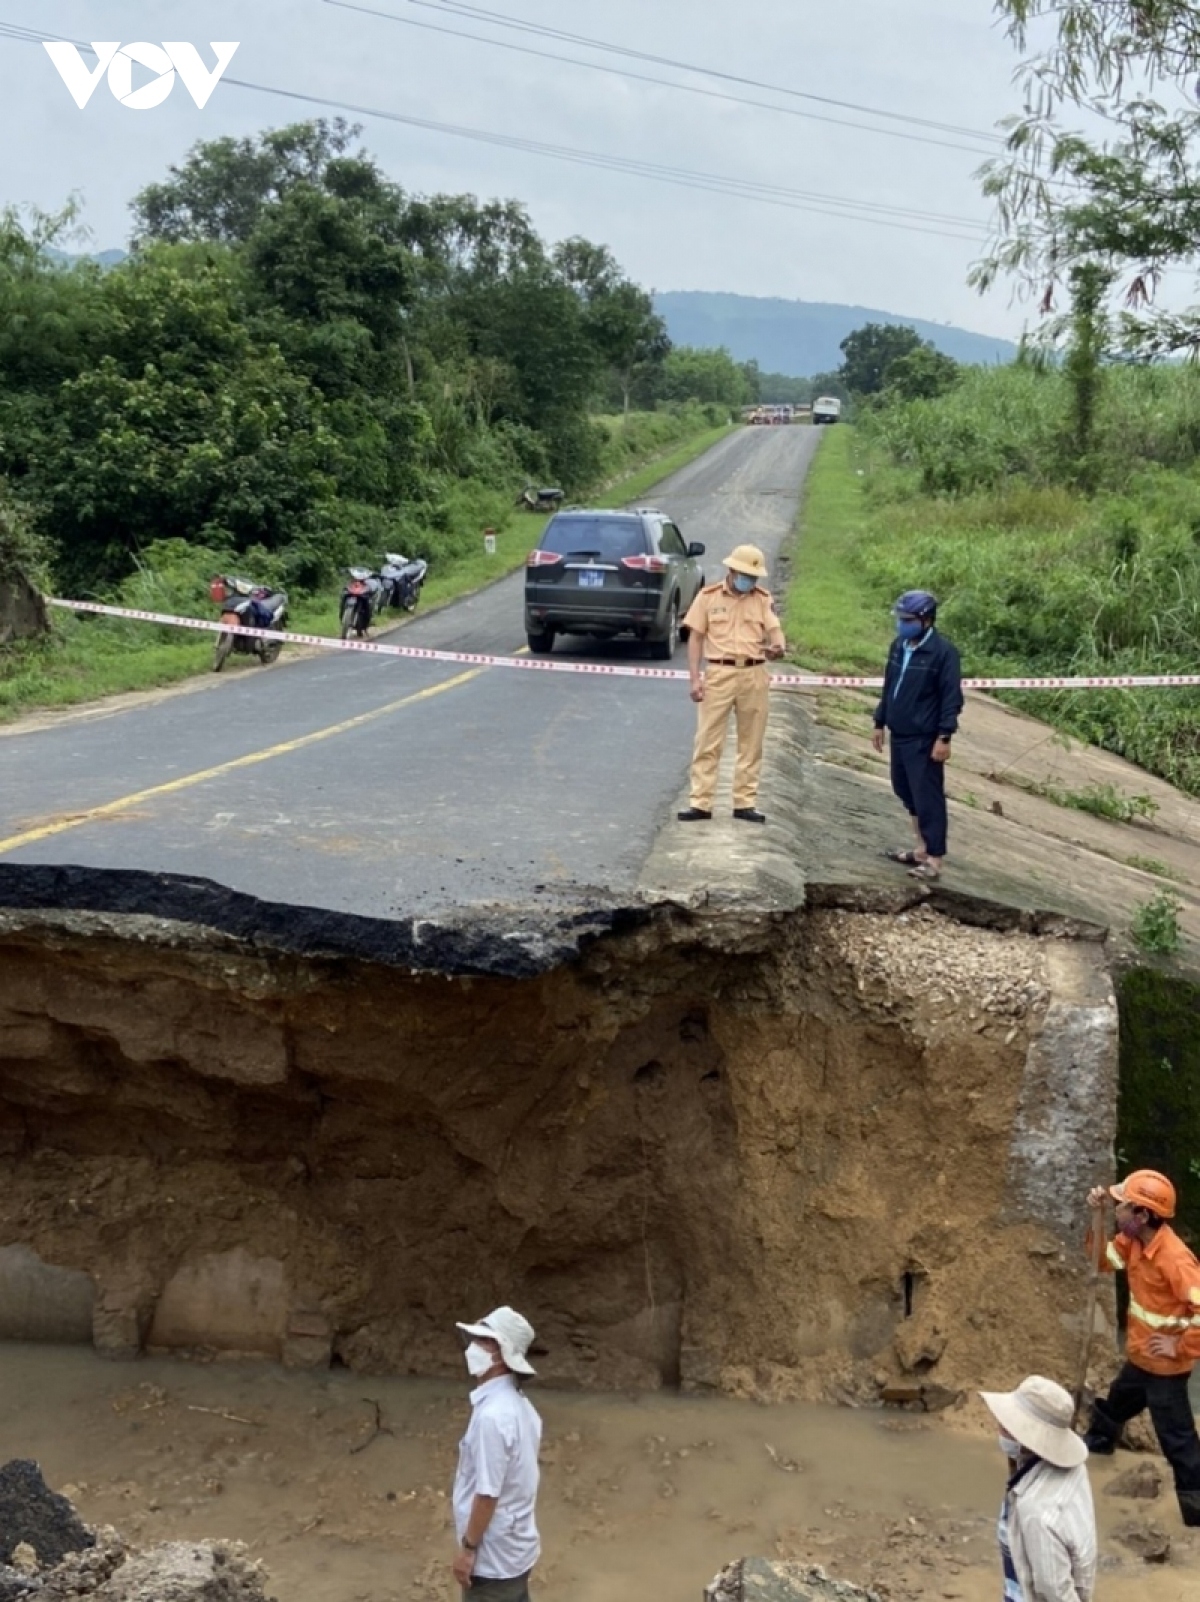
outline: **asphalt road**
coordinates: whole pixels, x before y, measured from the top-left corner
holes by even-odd
[[[122,869],[166,880],[202,879],[262,901],[377,919],[441,919],[495,904],[557,916],[594,898],[627,898],[686,777],[694,710],[682,684],[480,669],[331,652],[291,662],[267,669],[240,657],[202,686],[107,713],[74,716],[0,736],[0,903],[12,904],[13,865],[75,866],[96,875]],[[705,541],[710,579],[733,544],[753,540],[774,560],[793,525],[801,485],[820,433],[804,427],[741,430],[641,499],[670,511],[689,538]],[[399,643],[508,655],[524,646],[521,573],[460,602],[411,622],[393,636]],[[645,661],[634,644],[558,641],[555,658],[609,657]],[[66,875],[25,875],[24,897],[61,894]]]

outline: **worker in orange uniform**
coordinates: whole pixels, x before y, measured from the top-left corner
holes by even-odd
[[[725,560],[726,578],[699,591],[683,622],[689,631],[688,652],[691,698],[700,708],[691,771],[691,804],[677,816],[683,822],[711,819],[719,765],[731,712],[736,715],[737,755],[733,786],[734,819],[765,824],[765,816],[756,807],[768,711],[769,675],[765,661],[783,656],[786,642],[769,591],[759,582],[768,575],[764,554],[754,545],[740,545]]]
[[[1116,1202],[1116,1236],[1107,1244],[1104,1267],[1127,1272],[1129,1299],[1126,1333],[1126,1361],[1103,1400],[1096,1399],[1085,1440],[1092,1454],[1112,1454],[1123,1425],[1147,1408],[1161,1448],[1173,1470],[1178,1503],[1185,1525],[1200,1526],[1200,1444],[1187,1386],[1195,1360],[1200,1356],[1200,1263],[1166,1221],[1176,1214],[1176,1192],[1170,1180],[1154,1170],[1138,1170],[1110,1190]],[[1094,1216],[1088,1242],[1093,1245],[1101,1227],[1106,1191],[1098,1186],[1087,1197]]]

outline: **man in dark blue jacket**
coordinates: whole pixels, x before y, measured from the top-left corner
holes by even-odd
[[[897,637],[888,655],[883,692],[875,712],[874,749],[883,752],[886,730],[891,736],[891,778],[894,791],[911,816],[917,849],[889,851],[886,856],[909,867],[913,878],[937,879],[947,847],[947,810],[944,789],[944,770],[963,705],[959,651],[934,629],[938,602],[931,593],[914,589],[901,596],[894,607]]]

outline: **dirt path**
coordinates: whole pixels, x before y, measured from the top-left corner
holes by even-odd
[[[448,1489],[466,1409],[465,1390],[437,1382],[289,1373],[266,1365],[107,1364],[84,1349],[8,1346],[0,1354],[0,1456],[34,1455],[53,1486],[68,1491],[89,1523],[114,1523],[139,1542],[212,1537],[244,1540],[265,1561],[279,1602],[446,1602],[455,1594],[448,1580]],[[536,1392],[546,1424],[541,1515],[547,1557],[540,1572],[542,1594],[598,1602],[625,1595],[665,1602],[696,1602],[706,1581],[730,1558],[748,1553],[804,1558],[860,1583],[886,1583],[895,1601],[924,1596],[996,1602],[992,1528],[1004,1469],[991,1442],[918,1417],[802,1406],[766,1408],[727,1401]],[[1178,1560],[1165,1570],[1147,1569],[1106,1540],[1100,1602],[1200,1602],[1200,1547],[1189,1543],[1165,1498],[1151,1512],[1175,1537]],[[1132,1505],[1098,1494],[1098,1510],[1106,1531],[1136,1510]],[[1103,1463],[1093,1471],[1098,1490],[1117,1470]],[[375,1434],[376,1403],[385,1432]]]

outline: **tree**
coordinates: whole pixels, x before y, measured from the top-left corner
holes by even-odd
[[[580,296],[585,307],[585,330],[614,377],[621,392],[623,412],[628,415],[633,387],[638,378],[645,380],[649,370],[661,366],[672,347],[664,320],[654,311],[651,295],[624,276],[608,248],[577,237],[563,242],[554,251],[553,262],[566,281]]]
[[[542,266],[546,251],[523,205],[514,201],[481,202],[471,195],[437,195],[409,200],[404,223],[404,240],[425,269],[423,288],[431,295],[471,284],[490,283],[521,270]]]
[[[1094,489],[1096,476],[1093,454],[1096,412],[1102,379],[1102,363],[1106,352],[1107,330],[1103,307],[1111,276],[1106,268],[1095,262],[1080,262],[1071,269],[1072,312],[1070,345],[1065,365],[1072,396],[1072,421],[1070,451],[1078,478],[1085,489]]]
[[[398,383],[406,311],[416,292],[416,271],[402,237],[403,197],[369,168],[355,173],[347,166],[337,176],[345,181],[324,189],[302,182],[263,212],[246,245],[244,258],[264,310],[269,307],[278,325],[278,336],[328,393],[345,391],[356,383],[377,389]]]
[[[332,163],[349,151],[362,129],[339,118],[331,122],[321,119],[268,131],[256,139],[227,137],[195,145],[181,167],[170,166],[168,180],[147,187],[134,198],[135,239],[138,243],[195,241],[242,242],[249,238],[266,207],[282,198],[298,183],[322,188]]]
[[[105,337],[99,269],[92,262],[78,261],[71,264],[54,259],[49,252],[74,226],[76,211],[72,205],[53,215],[32,210],[24,221],[15,207],[0,213],[0,391],[18,392],[52,385],[73,374]]]
[[[813,397],[813,382],[810,378],[772,373],[758,373],[754,400],[767,404],[808,405]]]
[[[839,375],[847,388],[857,396],[877,395],[884,388],[891,363],[923,347],[923,342],[912,327],[869,323],[842,339],[839,347],[844,356]]]
[[[1007,152],[984,169],[984,190],[996,204],[994,239],[972,273],[973,284],[985,291],[1002,275],[1013,275],[1048,318],[1079,267],[1097,263],[1111,271],[1111,293],[1125,304],[1115,332],[1117,346],[1136,358],[1200,349],[1200,310],[1163,311],[1152,304],[1164,272],[1183,266],[1195,272],[1200,244],[1200,117],[1189,82],[1183,107],[1169,110],[1154,97],[1166,86],[1176,102],[1181,79],[1194,79],[1200,59],[1200,10],[1188,0],[996,0],[1015,46],[1025,51],[1033,24],[1053,18],[1053,42],[1021,68],[1023,110],[1008,123]],[[1076,126],[1081,109],[1103,118],[1104,137],[1084,136]],[[1065,318],[1047,322],[1043,336],[1050,343],[1068,334]]]
[[[661,366],[672,348],[664,320],[654,311],[651,296],[637,285],[625,280],[589,305],[585,324],[587,333],[616,379],[621,391],[623,412],[628,415],[632,390],[636,379]]]
[[[736,409],[755,400],[751,376],[743,365],[737,363],[725,348],[700,348],[677,346],[670,351],[663,364],[661,398],[680,403],[691,401],[715,404]]]
[[[247,311],[245,278],[234,259],[189,247],[156,247],[101,281],[108,312],[106,347],[70,378],[34,397],[14,414],[25,426],[7,438],[7,466],[17,469],[42,530],[56,542],[61,575],[83,587],[124,576],[137,549],[157,539],[176,536],[243,549],[252,544],[280,548],[302,533],[316,504],[335,494],[337,441],[323,423],[321,398],[277,350],[257,345]]]
[[[810,402],[821,396],[828,396],[841,400],[844,407],[852,405],[854,397],[839,371],[815,374],[808,382],[809,392],[807,398]]]
[[[919,399],[935,399],[953,387],[961,374],[960,364],[927,343],[892,361],[887,368],[882,395],[889,400],[909,401]]]

